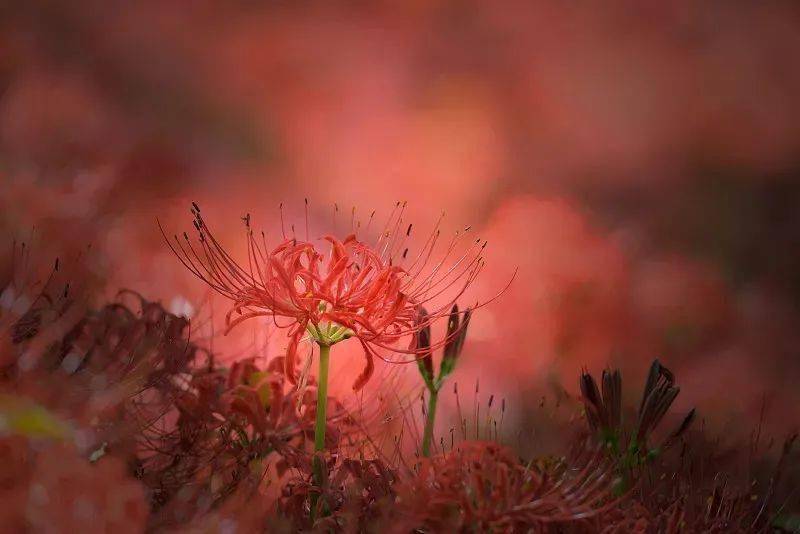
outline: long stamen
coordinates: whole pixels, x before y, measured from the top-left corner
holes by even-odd
[[[304,204],[305,226],[305,238],[307,242],[310,239],[309,234],[309,227],[308,202],[308,198],[304,198]]]

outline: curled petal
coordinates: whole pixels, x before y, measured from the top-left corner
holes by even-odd
[[[349,261],[349,258],[345,256],[341,258],[333,265],[324,281],[318,291],[323,294],[327,294],[333,286],[340,278],[345,271]]]
[[[228,316],[228,323],[225,330],[224,335],[226,335],[236,326],[242,322],[249,319],[256,317],[263,316],[267,316],[272,315],[268,312],[264,311],[257,312],[252,312],[244,314],[231,321]]]
[[[304,321],[297,325],[291,335],[284,362],[284,369],[285,375],[291,384],[296,385],[297,383],[296,370],[295,372],[296,365],[297,351],[300,339],[306,327],[306,322]]]
[[[346,250],[344,244],[337,239],[333,236],[328,235],[323,238],[331,243],[332,247],[332,253],[330,263],[331,266],[347,255]]]
[[[361,389],[371,377],[374,371],[374,365],[372,353],[368,346],[362,342],[366,363],[364,368],[360,375],[358,376],[353,385],[353,390],[357,391]]]

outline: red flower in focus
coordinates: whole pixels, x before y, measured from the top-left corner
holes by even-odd
[[[411,232],[411,225],[402,233],[402,207],[396,206],[375,247],[367,245],[352,234],[340,240],[332,236],[324,236],[330,250],[320,251],[312,242],[286,238],[269,251],[262,231],[260,240],[255,237],[248,214],[245,218],[248,249],[247,268],[235,261],[216,239],[205,223],[197,205],[193,204],[194,225],[198,235],[197,245],[193,244],[185,232],[183,243],[176,236],[170,246],[185,266],[212,288],[234,302],[227,316],[228,330],[245,320],[260,316],[272,316],[277,327],[289,329],[289,344],[285,360],[286,375],[294,384],[297,351],[300,340],[306,333],[320,345],[331,345],[349,338],[357,338],[364,349],[367,365],[354,384],[354,389],[360,389],[373,374],[373,356],[389,361],[379,353],[383,350],[412,355],[415,359],[420,351],[413,341],[413,335],[440,318],[449,316],[449,309],[475,278],[484,265],[481,253],[487,242],[478,239],[460,257],[453,254],[459,234],[453,240],[441,260],[431,261],[440,233],[438,226],[428,238],[419,254],[404,267],[409,248],[401,250],[405,239]],[[439,299],[421,323],[418,319],[420,308],[434,299]],[[399,346],[400,339],[412,336],[412,344]],[[393,264],[395,255],[401,256],[400,266]],[[436,345],[443,345],[450,341],[450,335]]]

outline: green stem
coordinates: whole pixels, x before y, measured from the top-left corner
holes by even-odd
[[[432,442],[438,395],[438,391],[430,390],[430,394],[427,411],[426,420],[422,445],[422,453],[423,457],[429,457],[430,455],[431,442]]]
[[[330,345],[319,345],[320,350],[319,361],[319,369],[317,397],[317,405],[315,431],[315,451],[322,451],[325,447],[325,436],[327,412],[328,369],[329,365]]]
[[[315,452],[319,453],[325,449],[325,439],[327,412],[327,401],[328,379],[330,345],[319,344],[320,353],[319,360],[319,368],[317,396],[316,417],[314,441],[315,443]],[[322,488],[324,464],[319,456],[315,454],[313,469],[313,477],[316,486]],[[316,507],[318,499],[318,494],[313,494],[311,500],[311,511],[312,521],[316,514]]]

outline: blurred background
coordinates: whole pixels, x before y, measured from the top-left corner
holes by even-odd
[[[44,265],[56,256],[86,263],[104,299],[125,286],[185,313],[209,309],[208,295],[165,248],[155,217],[172,233],[190,229],[189,202],[194,200],[232,249],[243,246],[240,217],[247,213],[275,236],[279,203],[285,203],[287,220],[303,224],[303,198],[310,198],[309,220],[316,235],[345,229],[333,227],[332,206],[337,203],[345,222],[355,205],[358,218],[374,210],[385,216],[397,200],[407,200],[414,227],[429,228],[444,210],[446,232],[468,225],[489,241],[486,270],[474,287],[475,299],[493,295],[519,269],[510,290],[476,317],[456,379],[508,399],[507,419],[523,430],[534,423],[545,400],[576,392],[580,368],[598,372],[607,364],[621,366],[634,400],[649,362],[656,357],[675,371],[683,388],[677,407],[697,406],[711,426],[742,438],[754,430],[764,405],[768,427],[776,436],[798,423],[800,399],[800,102],[800,5],[795,2],[684,1],[595,3],[410,1],[406,2],[234,2],[161,0],[137,2],[25,0],[0,6],[0,230],[4,241],[32,239]],[[223,302],[213,319],[221,329]]]

